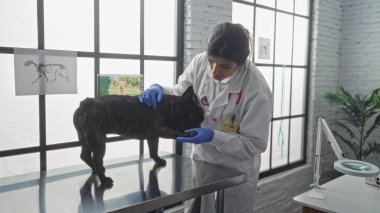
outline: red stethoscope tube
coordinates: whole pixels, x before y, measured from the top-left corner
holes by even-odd
[[[240,91],[238,94],[237,100],[236,98],[235,105],[233,111],[233,113],[236,109],[236,108],[240,102],[242,94]],[[224,105],[222,113],[220,115],[220,120],[223,117],[225,109],[227,105],[228,104]],[[234,93],[229,93],[228,96],[228,102],[230,99],[232,94],[236,94]],[[214,116],[213,120],[216,122],[217,122],[217,120]],[[206,99],[207,101],[207,98]]]

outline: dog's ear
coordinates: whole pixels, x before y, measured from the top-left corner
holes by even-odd
[[[180,99],[182,101],[191,100],[192,98],[193,93],[194,95],[193,87],[191,86],[189,87],[188,87],[184,93],[182,95]]]
[[[193,87],[191,86],[189,86],[183,94],[180,99],[180,101],[184,101],[184,102],[188,101],[192,101],[196,103],[198,103],[198,99],[194,92]]]

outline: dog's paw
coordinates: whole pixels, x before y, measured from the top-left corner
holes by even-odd
[[[106,177],[100,180],[101,182],[101,186],[104,187],[112,187],[113,183],[113,182],[112,178],[108,177]]]
[[[160,167],[162,166],[166,166],[166,160],[159,158],[160,159],[155,159],[155,163]]]
[[[192,131],[184,133],[184,136],[182,137],[193,137],[197,135],[197,132],[195,131]]]

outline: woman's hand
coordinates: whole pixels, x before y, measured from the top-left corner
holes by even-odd
[[[163,93],[162,91],[162,87],[158,84],[153,84],[140,95],[139,98],[140,103],[144,103],[149,107],[151,107],[156,108],[158,103],[161,101]]]
[[[195,135],[191,137],[177,137],[176,140],[178,142],[184,143],[182,142],[189,143],[200,144],[202,143],[209,142],[213,139],[214,133],[214,131],[210,128],[193,128],[195,129],[189,129],[184,131],[187,132],[195,132]]]

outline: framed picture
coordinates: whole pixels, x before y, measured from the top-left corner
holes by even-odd
[[[270,59],[270,39],[266,38],[263,38],[259,37],[258,44],[258,59]]]
[[[59,94],[77,94],[77,52],[69,51],[47,50],[20,48],[14,48],[15,87],[16,96],[23,95],[36,95]]]
[[[97,93],[98,96],[111,95],[126,95],[133,96],[140,95],[143,91],[143,77],[142,75],[120,74],[98,74],[97,79],[98,90]]]

